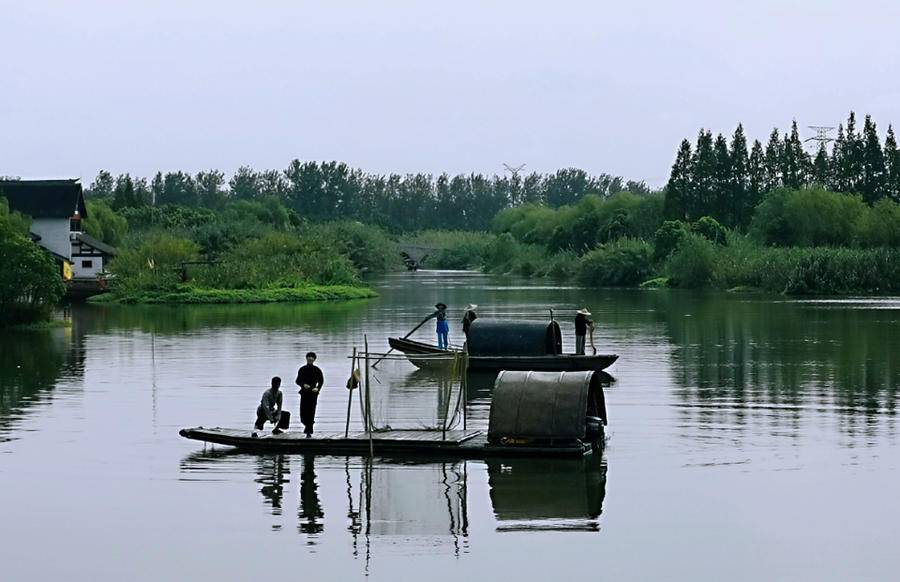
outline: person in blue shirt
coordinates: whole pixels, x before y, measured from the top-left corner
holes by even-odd
[[[447,307],[445,303],[438,303],[435,305],[436,311],[430,315],[427,319],[436,318],[436,328],[438,348],[441,349],[448,349],[449,345],[448,340],[449,328],[449,324],[447,320],[447,315],[446,311]]]

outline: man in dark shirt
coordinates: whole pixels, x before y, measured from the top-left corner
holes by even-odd
[[[306,354],[306,364],[299,369],[295,383],[300,387],[300,418],[308,438],[312,437],[314,420],[318,396],[324,382],[324,378],[322,372],[314,363],[317,356],[313,351]]]
[[[585,308],[583,308],[576,312],[575,323],[576,349],[576,355],[585,355],[585,342],[588,329],[593,326],[593,321],[587,318],[592,314]]]

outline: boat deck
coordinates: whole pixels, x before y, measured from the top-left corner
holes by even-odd
[[[372,432],[372,449],[377,453],[434,454],[447,455],[459,458],[482,458],[492,456],[583,456],[593,451],[590,445],[579,443],[560,446],[535,446],[527,445],[501,446],[488,443],[486,434],[479,430],[449,430],[443,433],[439,430],[394,430]],[[286,432],[275,436],[269,431],[198,427],[182,429],[179,434],[185,438],[261,452],[289,452],[331,454],[369,454],[369,435],[365,432],[352,432],[346,437],[342,433],[318,433],[309,438],[299,432]]]

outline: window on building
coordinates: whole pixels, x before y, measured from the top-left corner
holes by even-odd
[[[92,260],[82,260],[81,263],[82,268],[92,268],[93,264]]]

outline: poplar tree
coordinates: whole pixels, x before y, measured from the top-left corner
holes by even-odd
[[[705,209],[702,214],[712,216],[721,222],[729,226],[734,226],[733,218],[734,214],[731,203],[732,171],[731,157],[726,139],[722,134],[718,134],[713,146],[714,160],[712,187],[712,204]]]
[[[887,131],[885,142],[884,152],[886,171],[886,190],[888,195],[894,200],[900,202],[900,154],[892,127],[890,124]]]
[[[684,220],[687,216],[688,201],[692,195],[693,180],[691,143],[684,138],[681,143],[671,170],[670,177],[666,187],[664,206],[664,213],[667,218],[675,220]]]
[[[829,172],[830,178],[828,185],[829,189],[836,192],[849,192],[849,184],[846,176],[844,172],[846,166],[845,157],[847,154],[847,143],[842,123],[838,125],[837,134],[832,150]]]
[[[827,188],[830,181],[830,171],[829,156],[825,144],[821,143],[818,149],[812,165],[811,174],[811,181],[815,184],[823,188]]]
[[[697,143],[692,160],[693,174],[692,187],[692,196],[688,199],[687,214],[690,220],[695,220],[706,214],[714,201],[716,161],[713,139],[711,131],[701,129],[698,135]]]
[[[851,111],[847,120],[844,151],[842,157],[842,166],[840,169],[842,176],[842,182],[847,185],[844,192],[857,193],[861,184],[862,178],[862,151],[863,147],[862,140],[855,128],[855,113]]]
[[[762,144],[758,140],[754,140],[751,150],[748,162],[748,178],[747,193],[742,205],[742,225],[747,226],[751,220],[756,207],[762,199],[767,178],[766,173],[765,160],[765,156]]]
[[[860,166],[861,172],[859,192],[863,195],[864,200],[870,204],[874,204],[879,199],[885,196],[886,185],[885,166],[885,160],[877,132],[876,124],[871,119],[871,115],[865,115],[860,158]]]
[[[807,169],[809,165],[808,156],[804,149],[800,139],[796,119],[792,123],[790,134],[785,135],[784,142],[781,152],[781,181],[783,186],[793,189],[798,189],[805,185],[807,181]]]
[[[747,147],[747,143],[742,124],[738,125],[732,137],[730,157],[731,167],[731,177],[729,206],[732,216],[729,226],[743,226],[749,219],[745,214],[749,178],[748,173],[749,159]]]
[[[763,184],[763,193],[770,191],[782,186],[781,168],[782,164],[782,153],[783,145],[777,128],[773,128],[772,132],[765,150],[764,164],[765,176],[765,180]]]

